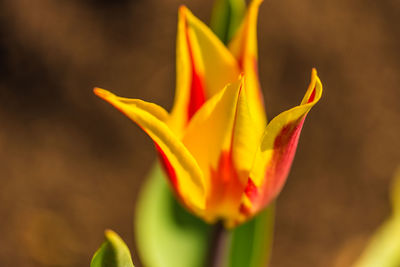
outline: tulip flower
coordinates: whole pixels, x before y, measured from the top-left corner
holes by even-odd
[[[177,79],[175,100],[170,114],[160,106],[140,100],[119,97],[105,90],[96,88],[94,93],[121,111],[143,129],[153,140],[174,192],[183,205],[198,216],[210,223],[222,220],[226,227],[230,228],[249,219],[273,201],[280,192],[286,180],[293,160],[302,126],[309,111],[320,99],[322,92],[322,86],[316,71],[312,69],[311,82],[300,105],[280,114],[267,124],[263,100],[257,73],[257,47],[256,28],[259,0],[255,0],[250,3],[241,25],[227,46],[222,43],[207,26],[198,19],[184,6],[179,9],[177,41]]]

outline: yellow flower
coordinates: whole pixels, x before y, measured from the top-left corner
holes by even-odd
[[[270,203],[280,192],[285,182],[294,156],[304,119],[314,104],[321,98],[322,86],[315,69],[312,70],[311,82],[300,105],[280,114],[267,124],[257,71],[257,49],[256,24],[260,0],[253,0],[249,6],[243,22],[229,44],[225,46],[212,32],[209,28],[198,19],[183,5],[179,10],[177,42],[177,77],[176,94],[173,108],[170,114],[157,105],[139,100],[119,97],[105,90],[96,88],[95,93],[118,109],[136,123],[152,138],[159,153],[161,161],[176,195],[187,208],[209,223],[222,219],[227,227],[232,227],[250,218]]]

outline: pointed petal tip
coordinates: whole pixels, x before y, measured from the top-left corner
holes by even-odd
[[[183,4],[179,6],[178,11],[178,20],[188,21],[192,21],[194,16],[190,9],[185,5],[184,6]]]
[[[317,83],[321,84],[321,82],[319,78],[317,69],[314,67],[313,69],[312,67],[311,74],[311,83],[317,84]],[[322,88],[322,85],[321,86]]]
[[[186,5],[180,5],[178,9],[179,16],[182,16],[184,18],[186,13],[188,12],[188,9]]]
[[[312,69],[312,76],[318,75],[317,74],[317,70],[314,66]]]
[[[106,99],[110,97],[110,96],[114,96],[111,92],[107,91],[107,90],[96,87],[93,90],[94,94],[99,97],[103,99]]]
[[[322,84],[317,74],[317,72],[316,68],[312,68],[311,75],[311,79],[310,84],[304,97],[301,103],[301,105],[303,105],[308,104],[312,106],[318,102],[322,96]]]
[[[311,109],[321,98],[323,89],[322,84],[317,74],[317,70],[312,67],[311,76],[311,81],[302,101],[301,104],[289,110],[283,112],[277,116],[268,124],[251,173],[252,180],[257,188],[261,188],[264,192],[258,195],[262,196],[256,202],[255,210],[262,208],[275,198],[281,191],[285,183],[293,161],[304,120]],[[250,198],[247,194],[248,202],[253,202]],[[250,190],[254,186],[249,186]]]

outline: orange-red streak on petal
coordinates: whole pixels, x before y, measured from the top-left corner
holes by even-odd
[[[240,181],[239,177],[234,167],[232,160],[232,156],[231,151],[222,151],[219,160],[218,164],[217,169],[211,169],[211,182],[210,189],[211,191],[207,200],[207,207],[210,211],[210,213],[218,217],[219,216],[222,218],[232,216],[240,203],[240,197],[244,189],[244,185]]]
[[[307,102],[308,103],[310,103],[314,101],[316,93],[316,89],[314,88]]]
[[[253,179],[249,178],[245,189],[245,193],[246,195],[252,203],[258,196],[258,190],[256,186],[252,180]]]
[[[205,101],[204,88],[203,90],[202,82],[201,78],[197,74],[194,68],[193,67],[192,76],[191,95],[188,110],[188,122],[196,112],[203,104]]]
[[[258,211],[268,205],[280,192],[285,182],[291,167],[292,162],[294,158],[299,138],[305,118],[304,116],[300,121],[296,121],[289,123],[285,126],[284,126],[279,134],[276,138],[274,144],[274,150],[273,155],[267,166],[264,183],[258,188],[254,183],[250,176],[245,189],[245,194],[253,205],[254,208],[248,209],[250,208],[243,205],[240,208],[240,212],[245,215],[250,215],[253,213]],[[310,99],[315,98],[315,93],[311,93]]]
[[[305,117],[299,122],[293,122],[286,125],[281,131],[280,135],[276,139],[274,143],[274,151],[273,162],[276,162],[276,165],[274,169],[275,173],[275,179],[273,179],[273,195],[277,194],[280,190],[289,172],[297,147],[300,134],[305,118]]]
[[[285,182],[291,167],[292,162],[294,158],[299,138],[305,118],[304,116],[300,121],[296,121],[289,123],[283,127],[280,133],[277,137],[274,143],[274,153],[272,158],[270,162],[270,166],[267,170],[265,179],[266,183],[264,187],[264,193],[263,200],[261,205],[267,205],[278,195],[282,188]]]
[[[167,157],[158,144],[154,142],[155,146],[159,156],[159,158],[164,169],[168,176],[169,180],[171,184],[177,192],[179,192],[178,187],[178,183],[176,173],[172,165],[169,161]]]
[[[205,91],[204,80],[196,68],[194,60],[193,49],[191,45],[190,37],[188,31],[188,26],[186,20],[186,36],[191,64],[192,71],[191,76],[192,74],[191,80],[190,97],[188,107],[188,117],[187,122],[189,122],[192,117],[196,112],[204,103],[206,98],[205,95]]]

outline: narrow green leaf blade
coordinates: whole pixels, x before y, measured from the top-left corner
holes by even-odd
[[[199,219],[190,214],[177,202],[170,189],[158,163],[150,174],[139,195],[135,216],[135,231],[139,254],[144,266],[153,267],[202,267],[206,258],[211,226],[207,225]]]
[[[266,267],[269,263],[272,245],[274,226],[274,213],[275,205],[274,203],[250,221],[234,229],[232,233],[231,245],[227,267]]]
[[[128,248],[122,239],[116,233],[111,230],[106,230],[105,235],[106,240],[96,252],[93,257],[90,266],[93,267],[134,267],[132,262],[131,255]]]
[[[356,267],[396,267],[400,266],[400,220],[391,218],[382,225],[374,235],[370,241],[370,242],[360,258],[353,266]]]
[[[245,0],[215,0],[210,23],[210,27],[214,32],[220,39],[220,40],[226,44],[231,40],[236,31],[239,27],[242,21],[245,14],[246,9],[246,5]]]
[[[396,267],[400,266],[400,167],[396,173],[392,187],[391,194],[393,213],[391,217],[382,225],[372,237],[367,247],[357,262],[352,267]]]

